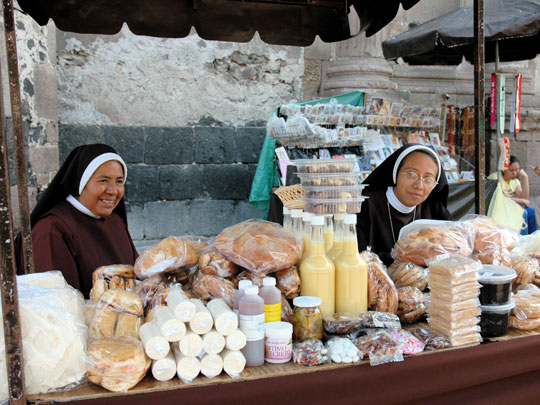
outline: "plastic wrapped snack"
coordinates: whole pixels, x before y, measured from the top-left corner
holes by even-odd
[[[409,332],[405,330],[401,329],[387,332],[391,338],[399,344],[403,354],[410,355],[414,355],[420,353],[424,350],[425,344],[420,340]]]
[[[376,311],[383,312],[396,313],[398,306],[398,296],[396,287],[386,271],[386,267],[375,253],[371,252],[369,246],[366,251],[362,252],[362,256],[366,261],[368,265],[368,307]]]
[[[134,291],[141,299],[145,307],[152,299],[155,294],[164,289],[180,285],[187,282],[189,278],[189,270],[178,270],[173,272],[157,274],[146,279],[138,283]]]
[[[474,320],[475,321],[470,323],[475,325],[478,321],[477,317],[481,315],[481,311],[479,306],[472,308],[468,308],[463,310],[455,311],[451,310],[446,307],[438,307],[434,305],[430,305],[428,312],[432,318],[437,318],[437,320],[446,320],[450,322],[458,323],[461,321],[466,322],[470,320]]]
[[[480,333],[476,332],[466,334],[449,336],[448,339],[450,343],[450,346],[455,347],[455,346],[472,345],[480,343],[482,340]]]
[[[289,302],[282,293],[281,300],[281,319],[284,323],[285,322],[293,323],[294,320],[293,315],[293,310]]]
[[[447,337],[432,329],[428,328],[415,328],[408,331],[424,343],[424,350],[426,351],[437,350],[446,348],[450,346],[450,342]]]
[[[315,340],[306,340],[302,342],[296,343],[293,344],[293,361],[296,363],[308,366],[315,366],[329,362],[328,351],[320,340],[313,339]]]
[[[358,314],[359,319],[358,322],[359,322],[358,326],[365,329],[370,328],[399,329],[402,327],[398,316],[394,314],[390,313],[372,311],[368,311],[363,313]]]
[[[200,250],[208,243],[198,241],[197,238],[189,236],[177,237],[171,236],[166,238],[144,251],[137,259],[134,266],[135,273],[138,278],[142,280],[157,274],[173,271],[181,268],[190,267],[198,264],[199,260]]]
[[[472,255],[473,258],[478,260],[484,264],[489,264],[507,266],[511,266],[511,254],[509,250],[504,248],[492,248],[477,252]]]
[[[447,287],[455,287],[460,286],[466,284],[473,284],[479,280],[479,274],[476,272],[469,272],[471,273],[463,274],[458,277],[450,277],[439,275],[441,274],[430,273],[429,277],[430,279],[429,283],[431,291],[433,289],[433,285],[437,284],[442,285]]]
[[[515,303],[515,307],[513,309],[511,313],[521,320],[537,318],[540,318],[540,292],[533,290],[522,291],[516,292],[513,297]]]
[[[257,273],[263,272],[267,273],[289,268],[298,262],[302,254],[302,242],[277,224],[262,220],[251,219],[225,229],[216,238],[215,245],[221,254],[234,263],[251,271]]]
[[[291,266],[293,267],[276,272],[277,288],[284,294],[287,299],[292,299],[299,295],[300,289],[300,277],[296,266]]]
[[[460,289],[457,288],[449,290],[445,290],[438,288],[438,284],[433,284],[431,292],[431,303],[435,300],[443,301],[447,303],[457,303],[462,301],[466,301],[478,297],[480,293],[480,287],[474,287],[473,283],[465,284],[472,287]]]
[[[480,333],[481,327],[477,324],[469,325],[457,328],[449,325],[439,320],[431,319],[429,323],[430,327],[434,328],[445,335],[450,338],[454,337],[463,336],[476,333]],[[480,320],[478,317],[478,322]]]
[[[332,362],[337,363],[354,363],[363,359],[363,355],[351,340],[347,338],[335,337],[330,339],[326,342],[326,346],[328,350],[328,356]]]
[[[359,329],[364,327],[364,319],[361,314],[345,313],[335,313],[333,314],[328,314],[323,316],[323,325],[326,332],[330,334],[345,335],[353,332]]]
[[[415,263],[394,261],[388,269],[388,273],[394,282],[396,287],[408,287],[408,286],[417,288],[422,291],[427,287],[429,278],[429,272],[426,268],[413,264]]]
[[[119,264],[117,265],[101,266],[92,273],[92,288],[90,291],[90,298],[93,302],[97,302],[102,293],[110,289],[120,288],[129,291],[133,291],[136,285],[135,280],[135,275],[133,266],[129,265]]]
[[[521,256],[527,255],[533,253],[540,252],[540,230],[538,230],[528,235],[520,235],[517,245],[512,249],[512,253],[516,255]]]
[[[86,361],[88,370],[88,377],[89,381],[110,391],[117,392],[126,391],[135,386],[145,375],[151,364],[151,360],[145,354],[142,342],[137,339],[130,337],[114,337],[100,339],[93,341],[88,348]]]
[[[516,245],[519,239],[519,235],[515,231],[500,224],[488,216],[473,215],[464,216],[461,220],[462,224],[470,229],[474,236],[474,253],[493,249],[497,250],[503,248],[503,249],[512,250]]]
[[[423,293],[418,289],[414,287],[403,287],[398,289],[398,294],[399,302],[397,314],[399,317],[401,322],[406,323],[412,323],[417,321],[424,315],[425,309]]]
[[[192,292],[198,297],[205,301],[217,298],[221,298],[225,300],[228,305],[232,308],[233,306],[233,297],[237,290],[232,282],[219,276],[207,275],[198,273],[194,278],[192,282]]]
[[[473,298],[461,301],[454,301],[456,302],[441,300],[438,296],[434,297],[436,298],[430,297],[431,305],[435,307],[443,308],[446,310],[453,312],[458,312],[464,310],[476,310],[480,304],[478,298]]]
[[[199,269],[202,274],[213,275],[225,278],[229,278],[235,276],[238,272],[237,266],[232,262],[228,260],[213,246],[202,250],[199,260]]]
[[[512,282],[513,287],[523,284],[528,284],[534,281],[537,272],[539,268],[538,261],[530,256],[520,256],[518,257],[514,257],[511,261],[510,267],[516,271],[517,276]]]
[[[468,256],[472,253],[471,242],[466,232],[457,225],[447,225],[446,221],[442,221],[441,226],[428,225],[416,231],[402,235],[392,250],[392,255],[395,260],[406,262],[411,262],[417,265],[425,267],[431,259],[443,254],[452,253]]]
[[[362,354],[364,358],[370,358],[370,365],[377,365],[392,362],[403,361],[403,353],[399,344],[393,339],[390,336],[387,332],[382,331],[373,334],[360,337],[356,339],[355,344]]]
[[[107,291],[101,295],[95,309],[89,325],[89,335],[91,339],[95,339],[109,337],[130,336],[138,338],[138,330],[143,321],[144,311],[144,307],[141,299],[134,293],[119,289],[106,290]]]
[[[461,255],[453,254],[441,256],[435,258],[429,262],[429,266],[430,276],[437,276],[444,277],[449,280],[458,280],[462,282],[470,280],[473,281],[479,278],[473,274],[478,272],[482,267],[479,261]]]

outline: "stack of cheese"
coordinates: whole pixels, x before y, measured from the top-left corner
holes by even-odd
[[[481,267],[481,263],[476,260],[455,254],[447,255],[429,264],[430,276],[429,285],[431,292],[431,304],[427,309],[429,322],[432,327],[448,337],[452,346],[457,346],[477,343],[481,341],[479,322],[481,312],[478,299],[480,288],[478,271]]]
[[[147,354],[152,360],[152,373],[155,379],[162,381],[170,380],[176,375],[185,382],[191,382],[201,373],[209,378],[219,375],[223,370],[232,377],[238,376],[243,370],[245,366],[245,359],[240,350],[246,345],[246,337],[238,328],[238,317],[223,299],[215,299],[210,301],[206,307],[200,299],[188,299],[184,292],[179,288],[173,288],[167,296],[167,306],[155,307],[153,320],[142,325],[139,332]]]

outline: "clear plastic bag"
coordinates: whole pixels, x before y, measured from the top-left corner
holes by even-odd
[[[450,346],[450,342],[447,337],[439,333],[432,329],[428,328],[415,328],[408,331],[424,343],[424,351],[438,350],[446,348]]]
[[[397,313],[402,323],[413,323],[419,320],[424,315],[425,309],[423,293],[418,289],[414,287],[403,287],[398,289],[399,304]]]
[[[204,301],[208,301],[212,299],[221,298],[232,308],[233,306],[233,299],[237,290],[231,281],[218,276],[202,274],[198,271],[192,281],[192,286],[191,290],[194,295]]]
[[[355,342],[355,344],[365,358],[369,357],[371,366],[392,362],[403,361],[403,353],[399,344],[393,339],[390,336],[387,332],[383,331],[360,337]]]
[[[116,265],[102,266],[96,269],[92,274],[92,288],[90,291],[90,298],[93,302],[97,302],[102,293],[109,289],[120,288],[129,291],[134,290],[136,285],[134,269],[131,265],[118,264]]]
[[[336,337],[329,339],[326,343],[326,347],[328,350],[328,356],[332,362],[337,363],[354,363],[359,361],[363,359],[363,355],[351,340],[347,338],[341,337]]]
[[[387,274],[386,267],[375,253],[371,252],[371,249],[369,248],[361,254],[368,264],[368,307],[373,310],[380,312],[396,313],[398,306],[398,297],[397,290],[390,276]]]
[[[388,269],[388,273],[394,282],[396,287],[408,287],[408,286],[417,288],[422,291],[427,287],[429,278],[429,272],[426,268],[413,264],[415,263],[394,261]]]
[[[328,350],[320,340],[313,339],[315,340],[307,340],[297,343],[293,343],[293,361],[299,364],[309,366],[314,366],[330,362],[329,361]]]
[[[510,266],[512,268],[516,271],[517,276],[512,282],[513,287],[523,284],[528,284],[534,281],[536,273],[539,268],[538,262],[536,259],[529,256],[519,256],[512,258]]]
[[[287,299],[292,299],[299,295],[300,291],[300,276],[296,266],[291,267],[277,272],[276,273],[277,288],[284,294]]]
[[[459,219],[463,226],[467,227],[474,236],[474,253],[493,249],[497,250],[502,248],[512,250],[518,242],[520,236],[514,230],[498,223],[493,219],[489,217],[475,214],[471,214]]]
[[[478,271],[482,269],[482,264],[477,260],[455,254],[447,254],[449,255],[440,256],[429,261],[429,267],[430,277],[443,277],[447,280],[454,280],[462,282],[469,281],[473,281],[478,279]]]
[[[408,355],[413,355],[421,353],[424,350],[425,344],[411,333],[405,330],[401,329],[401,330],[392,331],[388,332],[391,338],[399,344],[403,354]]]
[[[225,278],[234,277],[238,272],[237,266],[232,262],[228,260],[212,245],[201,250],[201,254],[199,260],[199,270],[202,274],[213,275]]]
[[[216,238],[215,245],[219,252],[230,261],[255,273],[268,273],[289,268],[298,262],[302,254],[302,241],[283,229],[280,225],[263,220],[251,219],[224,229]]]
[[[522,290],[515,293],[513,299],[515,303],[515,306],[512,310],[512,314],[516,316],[519,320],[523,320],[536,318],[540,318],[540,292],[533,290]]]

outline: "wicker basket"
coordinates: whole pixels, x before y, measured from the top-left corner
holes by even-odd
[[[285,207],[289,209],[304,209],[304,201],[301,199],[304,195],[304,191],[300,185],[292,185],[290,186],[286,186],[280,187],[274,190],[274,192],[279,198]]]

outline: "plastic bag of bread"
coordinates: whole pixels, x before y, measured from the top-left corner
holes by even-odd
[[[300,291],[300,277],[296,265],[291,267],[277,272],[276,273],[277,288],[284,294],[287,299],[292,299],[298,296]]]
[[[97,339],[107,337],[131,336],[137,338],[139,328],[142,323],[144,314],[144,308],[142,300],[134,293],[119,289],[109,289],[100,296],[89,325],[89,333],[90,339]]]
[[[512,285],[514,288],[522,284],[528,284],[533,282],[537,273],[539,269],[538,261],[534,258],[529,256],[519,256],[511,259],[510,267],[516,271],[517,277],[512,280]]]
[[[388,269],[388,273],[397,287],[414,287],[422,291],[427,287],[429,278],[429,271],[425,268],[409,262],[404,262],[394,261]]]
[[[289,302],[283,294],[282,293],[281,300],[281,320],[284,322],[288,322],[292,324],[294,320],[293,315],[293,310]]]
[[[484,264],[503,265],[501,266],[511,267],[511,254],[509,250],[504,248],[500,248],[492,247],[484,250],[473,253],[472,258],[476,259]]]
[[[514,255],[522,256],[535,253],[540,252],[540,229],[528,235],[519,235],[518,244],[511,250]]]
[[[237,290],[232,282],[219,276],[202,274],[198,271],[192,281],[191,291],[194,295],[203,300],[206,301],[217,298],[222,298],[232,309],[233,305],[233,298]]]
[[[371,252],[369,246],[366,251],[362,252],[362,256],[366,261],[368,265],[368,307],[376,311],[396,314],[398,306],[398,295],[396,287],[386,271],[386,267],[375,253]]]
[[[515,307],[512,310],[509,319],[509,327],[522,330],[532,330],[540,327],[540,292],[535,290],[522,290],[515,293],[513,299],[515,303]]]
[[[426,267],[430,259],[443,254],[452,253],[456,253],[465,256],[469,256],[472,252],[472,241],[469,233],[466,228],[457,223],[445,221],[423,220],[418,220],[402,228],[399,239],[391,252],[393,259],[403,262],[411,262],[417,265]]]
[[[446,348],[450,346],[450,342],[447,337],[441,334],[436,331],[429,328],[415,328],[408,331],[415,336],[425,344],[424,349],[425,351],[436,350]]]
[[[226,259],[213,245],[202,251],[199,260],[199,269],[203,274],[214,275],[225,278],[230,278],[235,276],[238,272],[237,266],[232,262]]]
[[[481,252],[492,249],[503,249],[512,250],[516,245],[519,239],[519,235],[513,230],[498,223],[492,218],[486,216],[471,214],[463,217],[460,221],[462,225],[468,228],[473,235],[474,239],[473,249],[474,253]]]
[[[252,284],[258,286],[259,288],[262,287],[263,283],[263,279],[267,276],[265,272],[258,273],[254,273],[247,270],[244,270],[239,273],[234,277],[231,280],[235,286],[235,288],[238,288],[238,284],[240,280],[248,280],[252,281]]]
[[[117,392],[126,391],[135,386],[145,375],[151,364],[151,360],[146,355],[142,343],[138,339],[131,337],[109,337],[95,340],[89,345],[86,358],[89,381],[110,391]]]
[[[181,268],[190,267],[198,264],[199,260],[200,251],[207,243],[201,241],[194,237],[187,236],[179,237],[170,236],[162,240],[158,243],[145,250],[137,259],[134,266],[135,273],[138,278],[142,280],[157,274],[173,271]]]
[[[138,283],[134,291],[142,300],[145,308],[153,298],[153,296],[163,289],[188,283],[190,272],[189,268],[168,273],[161,273],[150,277]]]
[[[425,314],[424,295],[420,290],[414,287],[403,287],[398,289],[398,299],[399,301],[397,313],[402,323],[413,323],[419,320]]]
[[[297,263],[302,254],[302,241],[293,236],[290,232],[285,231],[280,225],[262,220],[251,219],[225,229],[216,238],[215,245],[221,254],[234,263],[255,273],[263,272],[267,273],[286,269]]]
[[[110,289],[120,288],[128,291],[132,291],[136,288],[134,268],[130,265],[118,264],[114,265],[102,266],[96,269],[92,274],[92,288],[90,291],[90,298],[93,302],[97,302],[102,293]]]

